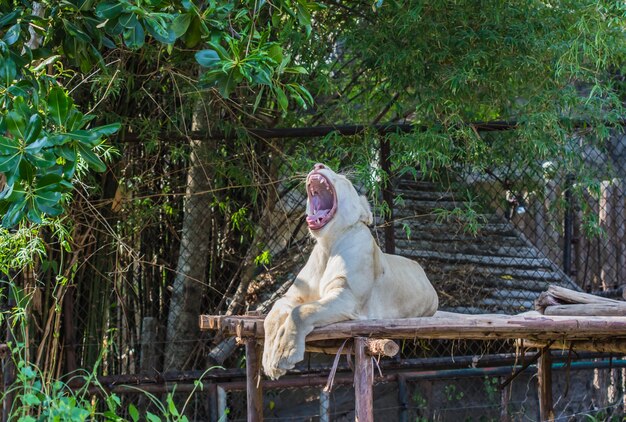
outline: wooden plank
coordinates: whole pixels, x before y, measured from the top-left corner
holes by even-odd
[[[544,311],[545,315],[579,316],[626,316],[626,302],[622,303],[614,304],[578,304],[556,305],[546,307]]]
[[[366,338],[360,337],[354,338],[355,346],[355,371],[354,375],[355,395],[355,422],[374,422],[373,411],[373,365],[372,358],[366,353],[365,348],[367,343]]]
[[[549,347],[544,347],[537,366],[538,372],[538,389],[540,413],[540,421],[553,421],[554,419],[553,401],[552,390],[552,364],[551,353]]]
[[[247,418],[248,422],[263,422],[263,395],[261,383],[260,362],[262,354],[261,349],[258,344],[256,339],[252,338],[247,338],[245,342],[246,352],[246,364]]]

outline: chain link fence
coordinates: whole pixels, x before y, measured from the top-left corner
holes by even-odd
[[[244,368],[244,358],[232,340],[197,331],[198,314],[238,313],[256,309],[266,313],[302,267],[312,246],[302,217],[305,205],[304,174],[297,174],[272,148],[217,152],[206,145],[167,143],[126,144],[123,162],[102,180],[93,181],[99,201],[92,201],[88,188],[75,204],[76,245],[83,254],[66,294],[73,306],[64,307],[61,342],[74,358],[64,360],[64,371],[100,366],[101,375],[141,374],[155,379],[154,397],[162,403],[166,389],[159,374],[188,370],[202,371],[217,364],[230,368]],[[491,169],[480,173],[466,169],[448,169],[437,179],[393,175],[393,219],[378,209],[373,233],[382,246],[392,232],[395,253],[418,260],[437,289],[443,310],[467,313],[517,313],[533,309],[533,301],[551,284],[621,297],[626,265],[626,218],[624,197],[626,165],[622,138],[616,138],[606,150],[586,149],[584,159],[594,171],[591,175],[561,174],[557,162],[536,163],[532,166]],[[445,378],[441,373],[392,375],[376,387],[376,418],[382,420],[490,420],[500,418],[504,390],[497,388],[509,373],[474,375],[470,371]],[[323,385],[265,388],[265,418],[271,420],[319,420],[322,408],[334,420],[353,420],[353,393],[349,376],[332,390],[327,406],[319,403]],[[560,415],[609,415],[622,410],[624,387],[622,369],[585,370],[579,381],[559,384],[561,401],[554,399]],[[240,380],[206,384],[206,389],[175,393],[175,403],[197,420],[245,419],[245,397]],[[399,360],[491,355],[516,352],[513,341],[403,341]],[[536,419],[537,411],[535,379],[530,374],[513,382],[506,407],[515,420]],[[158,405],[145,396],[122,390],[122,400],[157,414]],[[41,324],[46,313],[35,305],[33,315]],[[329,365],[331,359],[315,356],[308,358]],[[238,170],[243,166],[256,170],[245,176]],[[584,386],[575,395],[573,385]],[[598,381],[591,386],[583,377]],[[32,338],[42,333],[35,328]]]

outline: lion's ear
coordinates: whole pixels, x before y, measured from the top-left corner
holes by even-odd
[[[362,210],[361,212],[360,221],[364,222],[365,224],[370,225],[373,223],[373,215],[371,211],[370,205],[366,197],[361,195],[362,196],[359,196],[360,201]]]

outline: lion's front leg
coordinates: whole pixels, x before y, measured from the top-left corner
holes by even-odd
[[[262,361],[263,371],[270,377],[275,379],[284,374],[284,370],[280,370],[272,364],[275,360],[276,342],[280,329],[291,312],[294,306],[288,301],[284,300],[276,303],[276,304],[265,318],[264,325],[265,336]]]
[[[306,336],[316,327],[356,318],[356,302],[350,291],[346,289],[338,289],[330,292],[320,300],[294,307],[278,331],[274,341],[275,352],[270,366],[279,370],[285,371],[293,368],[295,364],[304,358]]]

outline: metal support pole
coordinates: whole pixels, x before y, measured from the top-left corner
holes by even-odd
[[[217,397],[218,421],[221,422],[228,422],[228,404],[227,406],[228,395],[227,391],[221,385],[217,385],[216,390]]]
[[[382,196],[383,202],[388,206],[388,215],[387,213],[384,220],[385,224],[384,228],[385,238],[385,252],[391,254],[395,253],[395,234],[394,230],[393,191],[391,176],[391,170],[390,157],[391,153],[390,148],[390,142],[386,137],[382,137],[380,141],[380,161],[381,169],[385,176],[385,180],[383,180]]]
[[[320,422],[331,422],[330,415],[330,392],[322,389],[320,393]]]
[[[3,371],[3,388],[4,396],[2,406],[2,422],[9,421],[11,416],[11,411],[13,406],[14,392],[11,391],[11,387],[15,380],[15,372],[14,357],[11,353],[11,349],[10,347],[3,361],[2,369]],[[8,319],[5,321],[6,327],[6,342],[14,348],[16,342],[10,321]],[[14,308],[16,304],[14,296],[13,286],[7,283],[8,297],[7,305],[9,309]]]
[[[247,394],[247,418],[248,422],[263,422],[263,396],[261,383],[260,364],[260,359],[262,355],[261,350],[255,338],[249,338],[245,340],[246,356],[246,372]]]
[[[399,407],[398,422],[408,422],[408,393],[406,381],[406,377],[398,373],[397,379],[398,389],[398,401]]]
[[[571,174],[566,177],[564,194],[565,200],[564,230],[563,251],[563,270],[566,275],[571,275],[572,267],[572,254],[573,232],[573,200],[572,189],[574,177]]]
[[[355,371],[354,375],[355,395],[355,422],[373,422],[373,365],[372,358],[365,352],[366,343],[366,339],[362,337],[356,337],[354,340],[355,356]]]

